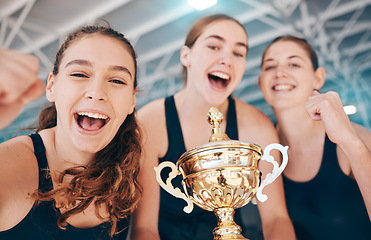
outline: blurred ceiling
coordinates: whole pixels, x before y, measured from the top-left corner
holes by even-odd
[[[0,0],[0,46],[36,55],[40,59],[41,65],[40,76],[46,79],[47,74],[51,71],[56,51],[67,33],[82,25],[93,24],[99,19],[106,19],[113,28],[122,32],[130,39],[138,53],[138,77],[141,91],[137,97],[138,108],[152,100],[172,94],[184,87],[180,78],[181,66],[179,60],[179,51],[184,42],[186,33],[193,22],[202,16],[214,13],[225,13],[238,19],[245,27],[249,35],[249,49],[246,72],[243,79],[233,94],[261,109],[275,121],[271,109],[265,101],[257,85],[257,77],[261,71],[259,67],[262,52],[269,42],[277,36],[284,34],[294,34],[305,38],[317,49],[320,59],[320,64],[326,68],[327,78],[323,91],[333,90],[339,92],[344,105],[353,104],[359,109],[356,114],[350,115],[350,119],[371,129],[371,0],[219,0],[215,6],[202,11],[195,10],[187,4],[187,0],[11,0]],[[15,122],[0,133],[0,142],[14,136],[20,128],[27,127],[35,123],[40,109],[46,102],[44,97],[29,105]]]

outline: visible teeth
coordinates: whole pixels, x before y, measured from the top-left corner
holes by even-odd
[[[223,79],[228,80],[229,79],[229,75],[226,74],[221,72],[214,72],[210,73],[210,74]]]
[[[292,85],[286,84],[282,84],[274,86],[274,90],[284,91],[285,90],[290,90],[294,87]]]
[[[77,114],[81,116],[87,116],[91,118],[102,119],[107,119],[108,117],[108,116],[101,114],[97,113],[85,112],[78,112]]]

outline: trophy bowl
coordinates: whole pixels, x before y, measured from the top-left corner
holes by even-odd
[[[264,150],[264,155],[262,150],[258,145],[229,139],[227,135],[221,131],[219,125],[223,118],[219,110],[213,107],[209,110],[208,119],[209,123],[213,125],[212,133],[209,143],[192,149],[184,153],[178,160],[176,165],[171,162],[163,162],[157,167],[155,167],[156,174],[156,178],[162,188],[174,196],[185,200],[188,204],[183,210],[189,214],[193,209],[193,204],[195,204],[203,209],[214,212],[218,220],[218,226],[213,230],[214,238],[222,240],[229,239],[245,239],[241,233],[241,227],[235,223],[233,217],[235,209],[242,207],[251,201],[254,197],[263,202],[267,200],[267,196],[262,193],[263,188],[274,181],[283,171],[287,163],[287,148],[279,144],[270,144]],[[273,164],[273,172],[267,174],[263,182],[261,182],[261,173],[258,166],[259,160],[265,160]],[[276,149],[280,150],[283,156],[282,163],[280,167],[269,154],[271,149]],[[183,178],[182,183],[185,194],[178,188],[174,188],[171,183],[172,179],[181,174]],[[161,178],[160,173],[166,166],[172,169],[165,183]]]

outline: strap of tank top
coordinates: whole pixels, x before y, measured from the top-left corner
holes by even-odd
[[[319,172],[317,176],[327,178],[329,172],[333,173],[334,171],[341,173],[342,171],[339,165],[337,156],[336,147],[337,145],[330,140],[327,135],[326,133],[325,136],[325,140],[323,154],[321,166]]]
[[[168,139],[169,144],[168,149],[173,153],[182,153],[186,152],[183,135],[175,103],[174,97],[173,95],[165,98],[165,112],[167,129]],[[237,125],[236,110],[235,101],[231,96],[228,97],[229,105],[228,103],[227,121],[226,132],[229,137],[234,140],[238,140],[238,130]],[[169,151],[164,157],[160,159],[169,159]],[[179,156],[173,156],[176,157],[181,157]]]
[[[180,123],[175,103],[174,97],[173,95],[168,97],[165,100],[165,110],[166,122],[168,138],[168,142],[169,144],[168,149],[175,153],[182,153],[186,152],[184,140]],[[168,154],[169,153],[167,153],[164,158],[166,158]]]
[[[238,128],[237,123],[236,110],[235,101],[232,96],[229,96],[228,99],[229,103],[228,104],[227,118],[226,133],[230,139],[234,140],[238,140]]]
[[[34,148],[34,153],[37,159],[39,171],[39,188],[42,192],[46,192],[51,190],[52,188],[52,181],[48,173],[48,164],[45,151],[46,151],[42,139],[40,135],[36,133],[37,134],[31,134],[30,136],[32,140]]]

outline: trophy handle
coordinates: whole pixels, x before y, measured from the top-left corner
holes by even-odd
[[[288,153],[287,155],[288,146],[283,146],[280,144],[274,143],[269,145],[264,149],[264,153],[262,158],[261,159],[273,164],[273,169],[272,173],[268,173],[259,188],[258,188],[256,196],[259,201],[264,202],[268,199],[267,195],[263,194],[262,192],[263,188],[271,183],[282,173],[286,166],[288,162]],[[283,157],[282,162],[283,163],[279,166],[272,156],[269,155],[269,153],[272,149],[276,149],[280,151],[281,152]]]
[[[190,213],[193,209],[193,202],[178,188],[174,188],[171,182],[177,175],[181,174],[177,169],[176,165],[174,163],[167,161],[160,163],[157,167],[153,167],[156,173],[156,179],[162,188],[168,192],[170,194],[178,198],[180,198],[186,201],[188,205],[183,208],[183,212]],[[168,167],[172,169],[172,171],[170,172],[165,184],[162,179],[160,174],[163,168],[166,168],[164,167]]]

